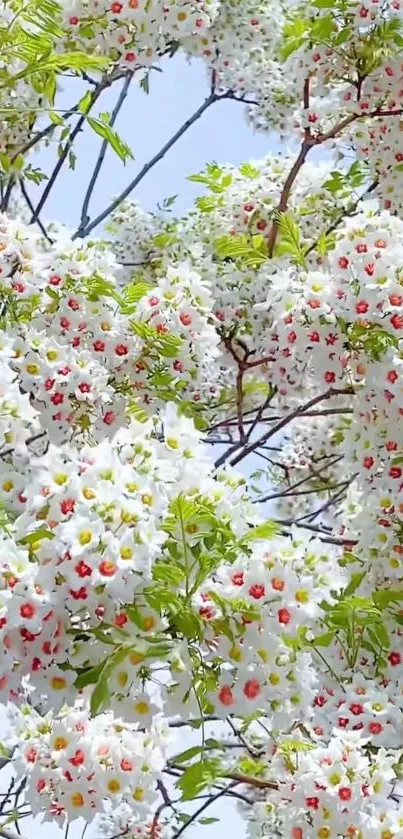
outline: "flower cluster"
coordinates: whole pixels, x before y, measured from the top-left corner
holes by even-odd
[[[279,784],[279,801],[278,810],[285,835],[304,837],[318,836],[322,839],[330,839],[334,836],[348,837],[360,833],[366,837],[383,837],[401,832],[402,808],[391,800],[397,780],[394,766],[399,755],[381,750],[372,759],[361,749],[365,743],[359,736],[335,734],[326,746],[313,749],[299,755],[298,764],[291,773],[288,767],[289,782]],[[274,761],[278,770],[287,763],[281,757]]]
[[[300,627],[309,628],[321,613],[320,603],[331,582],[333,592],[342,589],[343,579],[337,568],[334,555],[317,542],[295,535],[293,541],[280,538],[272,541],[270,548],[255,549],[250,556],[241,556],[230,566],[219,569],[213,580],[207,582],[201,593],[199,613],[203,620],[211,623],[212,628],[229,613],[235,638],[234,643],[224,636],[211,654],[212,659],[221,658],[223,668],[218,685],[210,697],[215,713],[225,717],[230,712],[238,716],[248,716],[259,710],[265,713],[274,729],[284,728],[297,719],[309,718],[312,711],[313,691],[316,679],[310,655],[305,652],[297,652],[287,645],[287,637],[295,637]]]
[[[158,723],[146,734],[139,732],[136,725],[125,723],[107,712],[92,719],[79,707],[52,714],[41,716],[28,706],[23,706],[17,723],[19,742],[15,763],[16,771],[27,778],[27,791],[34,815],[45,812],[47,818],[62,824],[67,818],[70,823],[81,817],[90,822],[103,808],[105,800],[113,801],[115,806],[124,808],[131,813],[131,819],[138,817],[151,808],[157,797],[156,783],[164,767],[169,733],[163,723]]]
[[[218,0],[171,0],[167,3],[156,0],[127,0],[123,2],[93,2],[86,0],[68,0],[63,6],[66,46],[70,48],[84,48],[100,52],[129,68],[141,66],[146,67],[171,48],[174,42],[180,43],[188,37],[202,39],[204,34],[208,30],[217,14],[219,6]]]

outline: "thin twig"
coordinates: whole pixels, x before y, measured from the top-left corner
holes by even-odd
[[[325,231],[325,236],[329,236],[333,232],[342,224],[347,217],[353,217],[358,211],[358,207],[361,201],[362,201],[374,192],[379,184],[379,180],[375,179],[361,196],[360,195],[354,203],[342,213],[336,219]],[[317,239],[305,250],[304,255],[307,256],[316,249],[319,239]]]
[[[251,442],[247,445],[242,447],[242,451],[237,454],[236,453],[241,448],[241,444],[237,443],[223,454],[215,463],[216,469],[224,463],[234,454],[236,455],[230,462],[232,466],[236,465],[242,460],[256,449],[260,447],[295,419],[300,417],[303,413],[319,403],[335,396],[349,394],[353,395],[354,391],[350,388],[340,389],[334,389],[332,388],[327,391],[314,397],[306,403],[299,406],[287,415],[283,417],[281,421],[255,441]]]
[[[35,209],[30,197],[25,187],[24,181],[21,178],[20,183],[20,189],[29,209],[33,216],[35,212]],[[35,221],[44,236],[49,243],[53,244],[54,240],[49,236],[38,214]]]
[[[192,823],[196,821],[199,816],[207,809],[218,800],[227,794],[239,781],[235,780],[235,782],[233,781],[226,787],[210,797],[203,805],[196,810],[188,820],[181,826],[177,832],[172,835],[172,839],[178,839],[182,834]]]
[[[219,94],[212,92],[190,118],[186,120],[178,130],[167,142],[142,168],[138,174],[127,186],[94,220],[90,222],[83,228],[77,230],[72,238],[84,238],[124,201],[143,179],[189,129],[204,113],[211,105],[218,101],[227,100],[249,104],[257,104],[241,97],[237,97],[232,91]]]
[[[49,179],[31,219],[31,223],[36,221],[53,187],[77,136],[81,131],[89,113],[105,89],[111,86],[114,82],[122,77],[127,71],[120,70],[117,72],[112,72],[109,76],[105,76],[98,84],[91,94],[90,101],[86,109],[85,113],[81,114],[73,130],[72,130],[55,167]]]
[[[40,213],[44,206],[61,170],[77,136],[81,131],[86,119],[88,113],[91,108],[101,93],[94,93],[92,96],[92,101],[88,109],[87,113],[80,116],[74,128],[70,133],[69,137],[63,149],[43,192],[30,220],[31,224],[37,221]]]
[[[293,492],[296,490],[302,485],[313,479],[320,477],[322,473],[326,471],[330,468],[335,465],[343,459],[342,455],[338,456],[329,456],[329,461],[324,466],[317,470],[313,470],[307,475],[302,478],[291,485],[288,485],[285,489],[265,496],[254,501],[253,503],[261,503],[273,500],[277,498],[289,495],[292,497],[296,494],[301,494]],[[326,490],[326,486],[321,489],[312,490],[313,492],[317,492]]]
[[[15,181],[14,177],[11,177],[9,182],[4,193],[1,204],[1,211],[4,212],[7,210],[11,195],[13,189],[15,185]]]
[[[13,163],[19,155],[25,155],[30,149],[60,126],[57,123],[51,122],[43,129],[30,138],[27,142],[16,151],[10,162]],[[110,86],[113,82],[118,80],[124,76],[127,71],[120,69],[114,72],[102,82],[94,82],[87,77],[86,74],[82,73],[82,77],[98,88],[101,84],[104,88]],[[61,118],[65,120],[78,113],[78,102],[76,104],[61,114]]]
[[[230,717],[227,717],[226,721],[233,733],[239,740],[241,744],[249,753],[252,757],[257,758],[261,757],[264,753],[264,750],[254,748],[252,744],[248,743],[248,742],[241,732],[237,729]]]
[[[149,172],[204,113],[204,112],[221,97],[214,93],[208,96],[202,104],[182,125],[178,130],[150,160],[145,164],[137,175],[120,194],[117,198],[112,201],[99,215],[84,227],[80,227],[75,233],[72,238],[84,238],[124,201]]]
[[[80,224],[78,229],[78,233],[87,225],[90,220],[88,212],[90,202],[100,171],[102,167],[108,146],[108,140],[103,140],[97,161],[83,201]],[[109,122],[110,127],[112,128],[124,103],[128,93],[129,87],[133,77],[131,72],[125,80]]]
[[[292,526],[297,528],[306,529],[316,534],[321,541],[340,546],[353,546],[357,544],[357,540],[353,540],[340,537],[334,537],[330,535],[330,528],[326,529],[326,526],[316,526],[305,523],[297,522],[293,520],[287,520],[275,519],[276,523],[288,527]],[[285,531],[285,535],[288,535]]]
[[[15,781],[14,778],[11,778],[9,786],[6,794],[5,795],[3,800],[0,805],[0,814],[4,813],[5,808],[10,801],[11,803],[11,796]]]

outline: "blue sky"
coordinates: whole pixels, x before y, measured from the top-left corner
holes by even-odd
[[[150,80],[150,94],[146,95],[134,82],[116,125],[119,134],[129,144],[135,159],[124,166],[114,152],[109,148],[93,198],[91,215],[95,216],[114,198],[205,99],[209,91],[206,71],[203,62],[193,61],[190,65],[182,56],[162,62],[163,72],[152,72]],[[214,104],[165,157],[144,179],[133,193],[133,197],[151,210],[167,196],[178,194],[175,210],[181,212],[189,207],[200,190],[199,186],[186,181],[186,176],[200,171],[206,162],[212,161],[236,163],[263,157],[278,146],[274,138],[253,132],[244,119],[245,105],[232,101],[223,101]],[[88,128],[79,137],[75,146],[77,160],[75,172],[67,170],[60,175],[43,212],[44,220],[57,219],[72,227],[76,226],[83,196],[100,147],[101,139]],[[58,102],[58,107],[71,106],[84,92],[78,82],[67,80]],[[47,173],[51,171],[57,158],[54,144],[33,155],[32,165],[39,166]],[[121,82],[102,95],[99,110],[112,111]],[[30,190],[33,196],[40,193],[31,185]]]

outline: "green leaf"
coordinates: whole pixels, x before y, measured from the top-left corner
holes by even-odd
[[[332,642],[335,636],[335,631],[330,631],[316,637],[307,643],[312,646],[315,647],[328,647]]]
[[[105,665],[104,660],[102,663],[94,667],[88,668],[78,673],[77,677],[74,683],[75,687],[80,690],[87,686],[91,684],[95,684],[98,680],[103,669]]]
[[[135,304],[150,291],[153,287],[151,284],[141,281],[142,282],[131,283],[124,288],[123,297],[122,307],[123,309],[126,305],[129,309],[130,305]]]
[[[91,695],[90,702],[90,710],[91,716],[95,716],[100,709],[109,701],[109,692],[107,678],[101,673],[99,680]]]
[[[173,763],[178,764],[184,763],[203,752],[203,746],[195,746],[191,747],[175,756],[172,760]]]
[[[254,179],[258,177],[260,173],[258,168],[249,163],[245,163],[240,166],[240,173],[245,177],[250,179]]]
[[[287,21],[283,29],[283,35],[284,45],[279,52],[284,61],[300,48],[304,43],[308,36],[310,25],[310,21],[296,16],[292,21]]]
[[[85,95],[80,99],[77,105],[77,108],[80,113],[84,115],[88,113],[93,101],[93,96],[91,91],[87,91]]]
[[[55,535],[54,533],[46,529],[38,529],[38,530],[26,535],[19,540],[19,544],[24,545],[33,545],[39,542],[43,539],[53,539]]]
[[[217,818],[213,817],[205,817],[198,820],[198,823],[202,825],[209,825],[221,821]]]
[[[11,755],[10,750],[4,743],[0,741],[0,756],[3,758],[10,758]]]
[[[170,562],[157,561],[153,568],[153,579],[159,582],[164,582],[177,586],[185,579],[185,573],[183,569],[176,567]]]
[[[283,741],[279,744],[279,751],[284,754],[289,755],[292,753],[301,753],[313,750],[315,748],[315,744],[306,741],[290,739],[291,740]]]
[[[274,521],[267,521],[267,522],[260,524],[249,530],[247,534],[242,537],[241,544],[248,544],[251,542],[259,540],[270,540],[280,533],[279,525]]]
[[[294,218],[291,213],[276,213],[276,221],[280,235],[280,240],[275,250],[276,255],[282,255],[288,253],[293,257],[293,261],[298,265],[304,268],[306,267],[306,261],[304,251],[301,245],[301,236],[299,228]]]
[[[398,603],[403,601],[403,591],[389,590],[382,590],[374,592],[373,597],[374,602],[378,607],[379,609],[383,610],[393,603]]]
[[[175,202],[178,196],[177,194],[173,195],[165,198],[163,202],[163,209],[167,209],[171,207]]]
[[[213,212],[217,207],[222,200],[223,199],[218,199],[212,196],[200,196],[196,198],[195,203],[200,212],[207,213]]]
[[[29,166],[24,170],[24,177],[33,182],[39,184],[44,180],[48,180],[48,176],[39,169],[35,169]]]
[[[366,571],[362,571],[364,572],[356,573],[352,574],[351,579],[348,585],[341,596],[346,597],[352,595],[359,587],[364,579],[366,575]]]
[[[129,147],[120,137],[117,133],[110,125],[106,125],[102,120],[92,117],[87,117],[87,121],[96,134],[97,134],[110,144],[113,149],[122,161],[125,161],[129,158],[134,159],[133,155]]]
[[[140,405],[138,400],[130,400],[126,408],[127,415],[132,417],[138,422],[143,423],[147,422],[148,418],[149,418],[145,410]]]
[[[142,78],[140,81],[140,88],[148,95],[150,91],[149,82],[149,73],[146,73]]]
[[[56,93],[56,86],[57,88],[56,79],[56,73],[49,73],[45,82],[44,87],[44,92],[50,104],[53,106]]]
[[[185,801],[194,799],[204,789],[212,784],[219,775],[220,769],[220,763],[216,760],[201,760],[200,762],[192,765],[187,768],[181,777],[177,782],[176,786],[182,791],[181,799]]]
[[[224,259],[239,259],[241,263],[244,267],[258,267],[266,261],[268,257],[267,252],[267,246],[264,240],[262,245],[261,237],[259,237],[260,248],[254,247],[252,241],[246,236],[235,236],[227,235],[216,240],[214,244],[215,251],[218,257]]]

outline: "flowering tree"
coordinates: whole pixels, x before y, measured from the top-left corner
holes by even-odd
[[[0,698],[9,720],[0,752],[11,783],[0,795],[0,837],[14,839],[30,813],[67,830],[78,818],[107,839],[177,839],[190,825],[210,823],[209,807],[222,798],[237,802],[251,836],[278,835],[297,839],[390,839],[403,836],[403,802],[398,791],[403,765],[403,7],[402,0],[303,0],[299,3],[250,0],[67,0],[5,0],[1,11],[0,292]],[[236,167],[214,163],[189,178],[205,188],[187,215],[176,218],[169,197],[155,214],[127,200],[142,179],[199,118],[223,99],[232,100],[258,132],[276,131],[295,151]],[[131,84],[148,92],[152,71],[179,52],[205,63],[211,93],[111,204],[93,209],[93,193],[109,145],[124,162],[132,152],[113,127]],[[101,146],[73,232],[44,220],[43,209],[63,167],[75,167],[74,140],[83,129],[101,136]],[[66,111],[58,108],[58,92],[66,73],[82,80],[84,95]],[[57,151],[53,170],[42,172],[31,152],[51,141]],[[118,87],[114,112],[93,114],[105,89]]]

